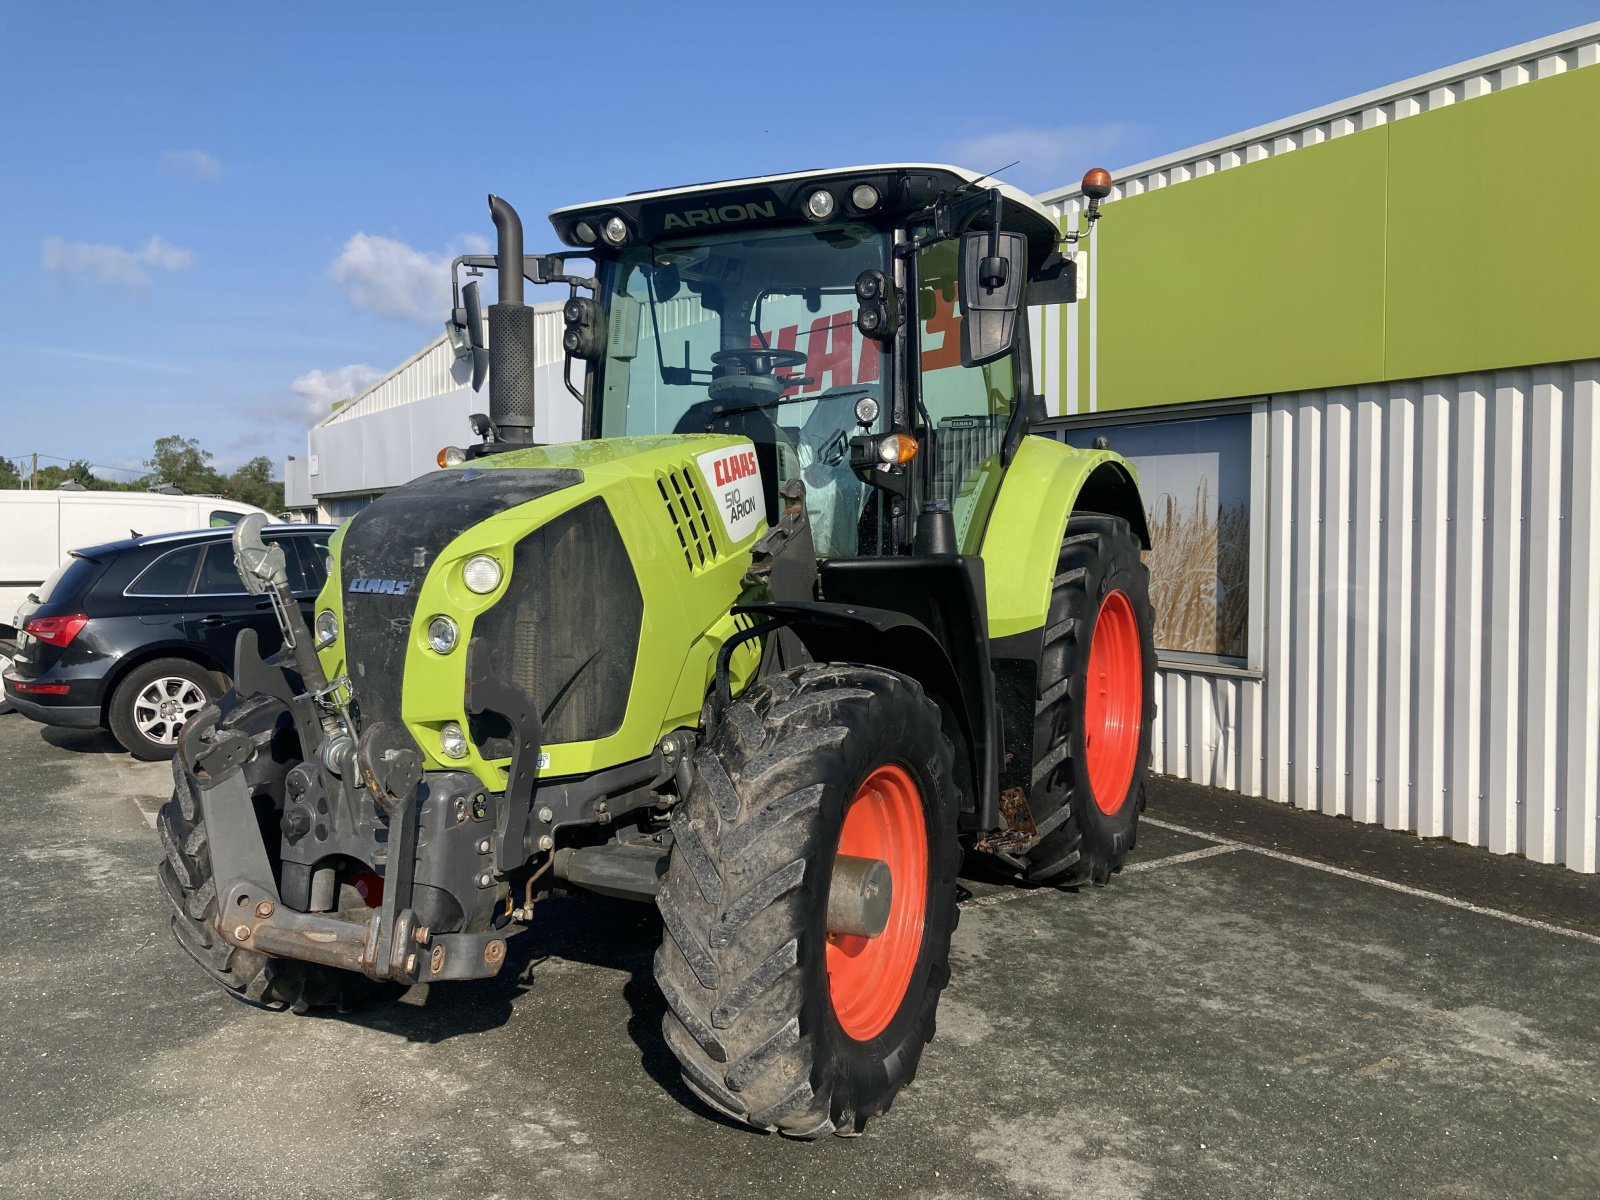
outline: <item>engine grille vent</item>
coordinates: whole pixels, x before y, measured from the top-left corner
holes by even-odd
[[[712,530],[709,511],[691,473],[675,469],[657,476],[658,487],[670,516],[690,572],[699,572],[714,564],[720,554]]]

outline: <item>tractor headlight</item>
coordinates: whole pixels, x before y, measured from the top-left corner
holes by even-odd
[[[851,203],[859,211],[866,212],[877,206],[881,194],[870,184],[862,183],[855,185],[850,194]]]
[[[481,554],[469,558],[463,568],[463,581],[468,589],[477,594],[483,595],[491,593],[499,587],[502,577],[502,569],[500,563],[493,556]]]
[[[332,645],[339,637],[339,625],[337,616],[332,610],[324,609],[317,613],[314,624],[315,640],[315,647],[320,650]]]
[[[440,751],[443,756],[450,759],[462,759],[468,755],[468,745],[466,737],[459,723],[451,721],[444,724],[440,729],[439,740]]]
[[[807,197],[805,207],[808,216],[816,220],[825,220],[832,216],[836,207],[836,202],[832,194],[824,188],[814,191]]]
[[[606,241],[615,246],[621,245],[627,240],[629,232],[627,224],[619,216],[611,216],[605,222],[602,228],[603,235]]]
[[[433,618],[428,625],[427,637],[430,647],[439,654],[448,654],[455,648],[458,638],[458,628],[455,622],[449,617],[441,615]]]

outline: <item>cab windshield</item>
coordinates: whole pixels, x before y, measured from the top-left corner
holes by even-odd
[[[866,269],[889,271],[887,234],[867,226],[846,226],[724,234],[638,247],[606,266],[605,292],[609,300],[607,349],[593,391],[595,433],[605,437],[660,433],[723,433],[752,439],[760,462],[772,517],[777,484],[797,476],[806,481],[813,538],[819,555],[854,554],[865,489],[848,466],[848,438],[857,430],[856,405],[870,396],[885,415],[887,360],[878,343],[860,336],[855,327],[854,280]]]

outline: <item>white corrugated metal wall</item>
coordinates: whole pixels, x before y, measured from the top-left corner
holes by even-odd
[[[1266,540],[1263,677],[1172,669],[1159,672],[1154,770],[1320,811],[1595,872],[1600,828],[1600,487],[1592,470],[1600,458],[1600,361],[1271,397],[1266,403],[1266,513],[1252,535]]]

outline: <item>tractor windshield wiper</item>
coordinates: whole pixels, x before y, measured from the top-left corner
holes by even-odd
[[[779,398],[773,401],[728,407],[714,406],[712,410],[714,416],[723,417],[761,410],[787,404],[819,401],[853,395],[870,393],[871,388],[862,386],[835,389],[815,395],[799,395]]]

